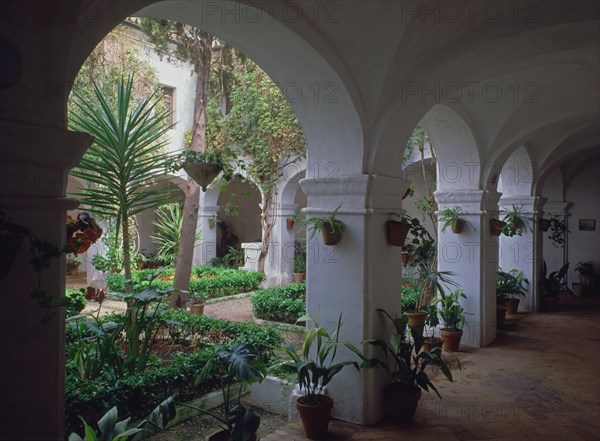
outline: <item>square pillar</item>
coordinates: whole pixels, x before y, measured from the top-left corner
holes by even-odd
[[[63,308],[53,308],[54,316],[47,322],[42,321],[49,311],[41,307],[31,296],[33,289],[38,288],[38,275],[29,262],[30,256],[28,239],[26,237],[16,255],[6,256],[15,260],[6,278],[0,281],[0,294],[4,300],[0,312],[0,349],[2,356],[0,364],[0,388],[2,392],[4,413],[0,438],[8,440],[65,440],[64,427],[65,325]],[[0,207],[11,222],[30,228],[35,236],[61,247],[66,241],[66,211],[79,205],[76,200],[65,198],[68,171],[81,157],[92,139],[88,134],[2,121],[0,125]],[[65,259],[63,255],[41,274],[40,288],[58,303],[65,293]]]
[[[294,216],[296,208],[296,204],[285,205],[273,202],[270,215],[274,223],[271,233],[271,239],[265,265],[265,272],[270,282],[268,286],[277,286],[284,285],[293,281],[294,253],[294,246],[295,234],[293,229],[288,229],[286,219]]]
[[[217,234],[218,226],[216,222],[219,206],[205,206],[201,200],[200,211],[198,215],[197,232],[200,236],[200,240],[196,242],[193,258],[193,265],[208,265],[213,258],[217,256]],[[202,195],[200,197],[202,200]]]
[[[307,311],[318,319],[320,324],[332,327],[342,312],[341,340],[347,340],[360,348],[362,340],[387,337],[386,323],[377,309],[381,307],[393,315],[401,312],[401,298],[400,285],[402,272],[401,257],[401,248],[388,245],[386,234],[386,221],[393,217],[393,213],[402,214],[401,198],[410,182],[403,179],[371,175],[339,176],[334,179],[303,179],[300,184],[308,199],[308,206],[303,211],[307,217],[328,215],[339,206],[338,217],[345,225],[345,233],[340,243],[334,246],[325,246],[319,233],[312,239],[307,231]],[[335,401],[333,417],[359,424],[373,424],[383,417],[382,389],[388,380],[383,369],[362,370],[358,372],[350,366],[335,377],[329,389]],[[345,348],[338,350],[338,360],[358,360],[356,356]],[[369,355],[372,347],[362,347]]]
[[[520,236],[517,235],[510,237],[501,234],[499,242],[499,267],[506,272],[515,269],[522,271],[529,284],[525,298],[520,298],[519,310],[523,312],[530,312],[539,310],[539,296],[536,296],[536,287],[539,282],[539,277],[542,258],[542,236],[539,227],[539,223],[545,198],[525,196],[527,197],[509,197],[500,199],[500,206],[509,210],[514,205],[521,208],[527,227],[526,231]]]
[[[498,263],[498,237],[490,234],[489,220],[498,216],[498,201],[501,193],[477,190],[447,192],[437,191],[435,195],[439,210],[460,206],[463,212],[462,217],[468,222],[462,234],[454,234],[449,228],[443,233],[438,225],[438,270],[443,271],[450,271],[455,274],[454,279],[463,290],[467,298],[461,303],[467,313],[462,340],[462,344],[474,346],[486,346],[496,338],[496,274]]]

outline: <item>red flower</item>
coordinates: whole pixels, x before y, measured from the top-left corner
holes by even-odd
[[[92,287],[88,287],[86,293],[85,297],[88,301],[92,301],[95,298],[96,294],[96,289]]]

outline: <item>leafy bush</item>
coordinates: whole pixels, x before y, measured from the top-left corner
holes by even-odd
[[[63,303],[65,307],[65,316],[70,317],[78,314],[84,309],[87,304],[87,301],[85,297],[85,289],[78,290],[72,289],[67,289],[65,293],[65,297]]]
[[[80,431],[82,427],[78,415],[82,415],[87,420],[97,420],[108,410],[116,405],[120,414],[128,415],[135,419],[143,417],[151,410],[154,403],[176,393],[178,401],[186,401],[197,397],[215,388],[218,372],[213,372],[200,386],[194,386],[195,379],[213,353],[211,348],[198,349],[190,354],[179,353],[172,359],[147,368],[144,372],[140,372],[114,379],[102,376],[94,380],[81,380],[72,369],[67,372],[66,387],[66,426],[68,431]],[[257,325],[249,323],[239,323],[226,320],[194,315],[181,310],[172,310],[160,313],[161,328],[159,338],[169,338],[176,342],[187,341],[205,344],[231,344],[235,342],[245,343],[253,346],[264,360],[268,360],[273,354],[273,348],[281,345],[282,339],[280,333],[272,328],[264,329]],[[125,318],[123,314],[111,313],[98,319],[100,324],[124,322]],[[75,330],[67,329],[67,352],[73,340]]]
[[[305,299],[306,293],[306,285],[302,283],[275,288],[267,289],[254,293],[250,299],[253,306],[254,315],[258,318],[268,320],[294,324],[299,317],[303,316],[306,312],[306,303]]]
[[[193,268],[192,277],[190,281],[190,290],[192,294],[197,293],[206,293],[209,298],[213,298],[222,297],[255,290],[259,287],[261,282],[265,280],[265,275],[258,272],[232,269],[201,266],[197,266]],[[153,270],[143,270],[132,273],[133,292],[140,292],[148,287],[147,277],[152,274]],[[107,277],[107,286],[110,291],[125,292],[125,277],[121,274],[112,274]],[[164,271],[162,276],[154,282],[154,286],[160,289],[164,289],[172,285],[172,281],[174,270],[171,268]]]
[[[402,292],[402,311],[416,310],[416,305],[421,295],[421,290],[404,286],[401,288]]]

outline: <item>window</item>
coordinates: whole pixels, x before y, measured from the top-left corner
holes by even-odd
[[[175,88],[167,86],[163,86],[164,99],[164,103],[165,107],[169,110],[169,114],[167,116],[166,121],[165,119],[166,124],[171,125],[173,124],[175,119],[174,114],[175,110],[174,103]]]

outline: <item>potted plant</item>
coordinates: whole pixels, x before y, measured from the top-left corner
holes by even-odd
[[[402,278],[403,285],[408,288],[415,290],[420,294],[415,304],[414,310],[408,310],[404,312],[408,319],[408,325],[414,332],[418,332],[422,335],[427,317],[427,308],[432,302],[438,291],[443,291],[443,286],[458,286],[452,279],[454,273],[447,271],[437,271],[427,262],[421,262],[418,268],[412,273]]]
[[[294,258],[294,270],[293,275],[295,283],[299,283],[305,280],[306,270],[306,252],[296,252]]]
[[[569,233],[565,222],[558,217],[554,216],[550,219],[551,223],[550,228],[550,233],[548,237],[551,241],[554,247],[559,248],[563,248],[564,246],[566,234]]]
[[[387,240],[390,245],[395,246],[404,246],[407,236],[411,228],[411,218],[407,216],[403,216],[400,221],[389,220],[386,223]]]
[[[76,258],[75,255],[71,255],[67,257],[66,266],[66,271],[68,275],[77,275],[79,270],[79,266],[81,265],[82,261]]]
[[[442,348],[443,343],[443,339],[435,336],[435,330],[440,323],[439,319],[438,308],[434,305],[430,305],[426,308],[428,315],[425,324],[427,329],[428,327],[431,331],[431,334],[429,336],[426,331],[423,340],[423,351],[430,351],[434,348]]]
[[[580,261],[574,269],[574,271],[578,273],[580,285],[582,286],[583,292],[585,294],[594,289],[596,284],[597,276],[595,268],[594,262],[590,261]]]
[[[438,307],[438,313],[443,323],[440,333],[443,340],[443,349],[455,352],[459,350],[461,337],[462,337],[465,318],[464,308],[460,305],[459,300],[467,297],[459,287],[450,293],[446,294],[444,290],[439,288],[440,297],[434,298],[432,304]]]
[[[412,422],[421,396],[422,389],[428,392],[432,390],[441,398],[440,394],[428,376],[427,371],[428,366],[437,367],[449,381],[453,380],[449,364],[441,357],[441,348],[434,348],[429,351],[422,351],[423,338],[420,334],[411,332],[412,340],[408,336],[408,317],[404,314],[399,317],[394,318],[384,310],[377,309],[391,321],[394,327],[387,339],[378,339],[368,340],[364,342],[378,349],[383,354],[382,358],[368,358],[355,348],[349,347],[362,359],[361,368],[382,367],[387,371],[390,381],[384,388],[384,399],[387,416],[395,422],[408,423]]]
[[[490,219],[490,232],[492,235],[499,236],[502,234],[503,230],[506,225],[506,223],[498,219],[492,218],[494,219]]]
[[[523,215],[523,206],[517,206],[513,204],[511,210],[505,209],[501,211],[505,214],[502,220],[505,224],[502,229],[502,234],[511,237],[516,235],[520,236],[524,234],[530,228],[526,220]]]
[[[508,273],[499,268],[496,279],[496,292],[499,305],[500,304],[506,305],[508,314],[516,314],[518,310],[518,306],[520,302],[520,297],[524,297],[527,294],[529,282],[527,278],[525,278],[523,272],[516,269],[511,269]]]
[[[179,404],[197,410],[214,418],[220,424],[220,429],[207,437],[207,441],[258,441],[257,433],[260,423],[260,416],[256,411],[246,409],[241,403],[241,398],[244,385],[250,385],[257,382],[262,382],[266,375],[266,365],[254,347],[248,344],[236,342],[229,346],[220,346],[214,349],[213,354],[204,366],[195,383],[199,384],[210,378],[215,378],[222,392],[224,416],[220,416],[212,412],[184,403]],[[234,385],[240,383],[236,391]]]
[[[230,151],[226,149],[220,150],[210,150],[202,152],[198,152],[190,149],[185,149],[175,160],[171,167],[172,170],[177,171],[183,168],[188,175],[200,185],[204,192],[208,186],[222,171],[224,180],[230,180],[233,176],[233,169],[228,159],[231,155]]]
[[[305,435],[309,438],[323,438],[327,433],[330,416],[334,403],[333,399],[325,394],[325,389],[335,375],[348,365],[354,365],[358,370],[358,363],[354,361],[347,361],[335,362],[339,340],[339,333],[342,323],[340,314],[336,327],[330,331],[320,325],[309,314],[298,319],[297,323],[311,321],[312,325],[306,331],[301,351],[298,353],[291,344],[287,343],[283,345],[281,349],[291,360],[281,366],[286,370],[297,376],[298,384],[303,395],[297,398],[296,406],[301,419]]]
[[[208,296],[205,292],[201,293],[197,292],[193,292],[190,298],[190,313],[196,315],[204,315],[204,310]]]
[[[438,218],[442,225],[441,233],[445,232],[448,227],[450,227],[453,233],[458,234],[462,233],[467,222],[462,218],[460,216],[462,212],[462,208],[458,206],[454,206],[453,208],[449,208],[442,210],[438,213]]]
[[[542,232],[547,232],[549,229],[551,225],[551,219],[544,218],[540,218],[538,222],[539,228]]]
[[[544,310],[550,312],[554,311],[558,308],[559,300],[559,296],[562,291],[568,291],[568,288],[564,280],[568,271],[569,263],[567,263],[557,271],[555,271],[547,275],[547,267],[545,262],[543,262],[542,271],[542,297],[544,304]]]
[[[333,212],[326,216],[309,217],[306,221],[306,226],[311,228],[311,234],[310,239],[313,239],[316,235],[318,231],[322,231],[323,240],[325,245],[336,245],[341,239],[345,232],[345,224],[337,218],[337,212],[341,206],[340,204]]]

